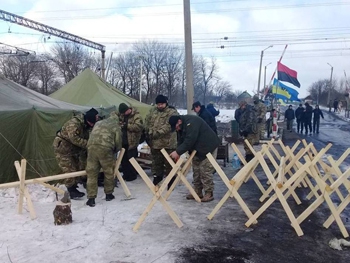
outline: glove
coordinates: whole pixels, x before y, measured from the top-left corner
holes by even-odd
[[[242,136],[243,136],[243,131],[239,131],[239,135]]]
[[[244,131],[242,132],[244,137],[247,137],[248,136],[248,132],[246,131]]]
[[[258,123],[262,123],[262,118],[258,118]]]

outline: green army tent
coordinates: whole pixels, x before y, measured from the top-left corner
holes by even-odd
[[[27,159],[27,178],[32,178],[60,173],[55,159],[52,144],[57,130],[59,130],[63,124],[75,114],[86,110],[90,108],[66,103],[46,96],[24,87],[0,76],[0,183],[3,183],[18,180],[14,165],[15,160],[19,161],[23,158]]]
[[[66,102],[78,105],[106,108],[107,107],[114,106],[118,107],[120,103],[125,103],[138,109],[138,110],[144,119],[151,107],[151,106],[140,102],[128,96],[117,89],[107,82],[102,79],[94,72],[87,68],[76,77],[51,95],[50,97]]]

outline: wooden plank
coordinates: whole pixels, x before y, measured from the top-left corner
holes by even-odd
[[[35,183],[39,184],[54,191],[55,192],[59,193],[57,194],[62,194],[62,195],[66,192],[62,189],[58,188],[46,183],[42,182],[39,181],[34,179]]]
[[[120,183],[127,198],[129,198],[131,197],[131,193],[119,171],[119,169],[121,162],[126,150],[123,147],[119,152],[119,154],[115,164],[114,173],[114,177],[117,177]]]
[[[25,181],[26,165],[26,160],[24,159],[21,160],[20,173],[18,174],[20,181],[19,194],[18,213],[21,214],[23,210],[24,194]]]

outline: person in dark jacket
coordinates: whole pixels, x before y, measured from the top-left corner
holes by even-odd
[[[308,131],[310,131],[310,136],[312,132],[312,130],[311,124],[313,111],[312,105],[311,107],[307,101],[305,104],[305,108],[303,116],[304,120],[305,134],[308,135]]]
[[[289,108],[285,111],[285,119],[287,122],[287,130],[291,132],[292,132],[293,123],[295,118],[295,114],[293,109],[291,104],[290,106],[289,104]]]
[[[197,115],[205,121],[213,131],[217,134],[217,128],[215,120],[215,117],[206,109],[204,105],[200,105],[202,104],[198,101],[194,103],[193,102],[192,108],[197,114]]]
[[[334,111],[335,112],[337,112],[338,108],[338,103],[339,103],[337,99],[335,99],[333,103]]]
[[[220,111],[215,109],[214,106],[214,105],[211,101],[207,106],[207,110],[211,113],[214,118],[220,114]]]
[[[314,110],[313,111],[313,133],[315,133],[315,131],[318,135],[319,131],[320,118],[321,116],[323,120],[324,118],[323,114],[321,110],[320,108],[319,110],[319,105],[316,105]]]
[[[170,155],[176,162],[182,154],[196,150],[197,152],[192,161],[193,171],[193,181],[194,189],[203,202],[208,202],[213,200],[213,189],[214,191],[213,175],[214,169],[206,156],[210,152],[216,159],[217,149],[220,144],[220,141],[218,137],[205,121],[197,116],[189,115],[182,115],[180,116],[171,116],[169,119],[169,123],[171,127],[172,131],[177,131],[178,137],[178,145],[175,151],[173,151]],[[190,200],[195,198],[190,193],[186,198]],[[203,189],[204,191],[204,197],[203,194]]]
[[[303,113],[305,109],[304,108],[301,103],[300,105],[299,103],[299,107],[295,110],[295,116],[297,123],[297,130],[298,134],[299,132],[303,133],[304,123],[303,117],[304,117]]]

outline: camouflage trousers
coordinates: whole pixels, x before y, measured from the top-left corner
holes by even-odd
[[[87,176],[87,198],[96,198],[98,190],[98,175],[102,167],[104,174],[104,190],[105,194],[112,194],[114,190],[115,184],[114,179],[114,175],[115,157],[114,153],[111,149],[101,146],[93,145],[88,148],[88,153],[86,170]]]
[[[68,148],[67,151],[63,151],[63,149],[60,149],[56,147],[54,147],[54,152],[58,165],[63,173],[69,173],[78,171],[85,170],[86,164],[86,160],[87,156],[86,151],[71,153]],[[81,182],[83,177],[76,177],[74,178],[68,178],[64,180],[64,184],[65,184],[67,188],[70,187],[74,186],[79,182]],[[86,178],[85,175],[84,178]]]
[[[262,139],[264,139],[265,135],[265,131],[266,123],[264,122],[260,123],[258,123],[257,126],[257,133],[255,135],[255,141],[258,142]]]
[[[159,149],[152,149],[152,169],[155,175],[160,176],[167,176],[170,172],[172,169],[172,167],[165,158],[161,152],[161,150]],[[165,149],[168,154],[169,154],[175,150],[176,149]]]
[[[193,180],[194,190],[198,193],[202,192],[203,189],[205,193],[212,193],[214,189],[213,174],[214,170],[215,170],[207,158],[194,156],[193,161],[192,159],[193,176]],[[215,160],[216,159],[217,153],[217,149],[215,149],[212,153],[212,154]]]
[[[255,134],[248,134],[248,136],[244,138],[247,139],[251,146],[253,146],[254,143],[256,139],[257,135]],[[253,154],[249,147],[247,146],[245,142],[244,143],[244,147],[245,153],[246,155],[251,154]]]

